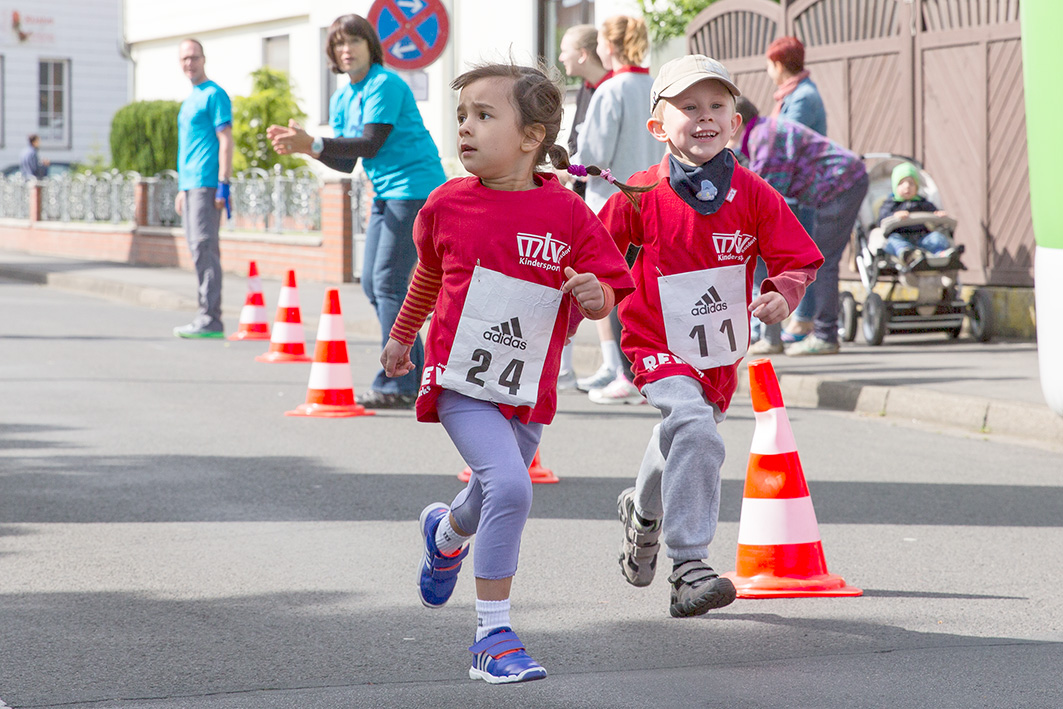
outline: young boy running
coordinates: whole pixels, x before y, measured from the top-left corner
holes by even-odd
[[[623,195],[611,198],[599,215],[623,254],[629,244],[643,247],[632,269],[636,290],[619,307],[624,329],[621,348],[634,364],[635,384],[663,416],[651,437],[634,486],[619,494],[618,509],[625,533],[619,561],[626,581],[636,586],[648,586],[654,577],[660,538],[673,562],[670,614],[674,617],[696,616],[731,603],[736,598],[733,583],[717,575],[706,561],[718,518],[724,445],[718,430],[736,387],[738,366],[748,346],[750,312],[768,325],[782,321],[799,301],[823,259],[779,193],[747,169],[738,166],[726,145],[742,123],[734,107],[739,90],[722,64],[703,55],[689,55],[664,64],[652,87],[649,131],[668,148],[663,162],[630,178],[630,185],[656,185],[638,196],[639,210]],[[754,266],[759,255],[770,270],[759,297],[750,303]]]

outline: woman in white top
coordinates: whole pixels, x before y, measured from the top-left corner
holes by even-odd
[[[613,73],[594,92],[578,136],[577,151],[572,163],[608,168],[618,180],[625,181],[635,173],[660,163],[665,148],[646,129],[650,115],[650,97],[653,80],[648,69],[641,66],[649,51],[648,33],[644,19],[621,15],[605,19],[598,33],[597,53],[604,67]],[[589,392],[592,402],[605,404],[638,404],[645,401],[631,381],[630,365],[619,349],[619,324],[614,311],[610,318],[597,321],[598,331],[604,362],[596,374],[577,381],[577,388]],[[585,199],[591,209],[598,213],[617,188],[605,180],[592,180],[587,183]]]
[[[588,107],[586,117],[579,134],[575,163],[596,165],[609,169],[618,180],[624,181],[633,174],[660,162],[664,150],[647,130],[646,124],[650,116],[650,92],[653,81],[648,69],[641,66],[648,53],[649,43],[645,22],[640,18],[617,15],[604,21],[598,33],[597,52],[605,68],[613,75],[597,88]],[[587,184],[586,201],[596,213],[617,189],[605,180],[593,180]]]

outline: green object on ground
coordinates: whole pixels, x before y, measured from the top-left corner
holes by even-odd
[[[207,331],[201,330],[191,331],[180,328],[175,328],[174,333],[177,337],[188,339],[220,339],[224,338],[224,331]]]

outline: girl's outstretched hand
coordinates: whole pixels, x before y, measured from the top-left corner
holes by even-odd
[[[762,292],[748,307],[751,314],[767,325],[775,324],[783,321],[789,314],[789,307],[784,297],[776,291]]]
[[[380,361],[387,376],[392,378],[405,375],[416,368],[409,356],[411,346],[402,344],[389,337],[380,357]]]
[[[605,306],[605,296],[600,283],[594,273],[577,273],[572,267],[565,267],[564,275],[567,279],[561,289],[563,293],[571,292],[583,309],[590,312],[598,311]]]

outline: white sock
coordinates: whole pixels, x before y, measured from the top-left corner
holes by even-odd
[[[561,356],[560,372],[563,373],[573,371],[573,355],[574,343],[570,342],[564,346]]]
[[[479,641],[488,636],[493,631],[501,627],[511,627],[509,614],[510,608],[510,600],[490,601],[476,599],[477,625],[475,640]]]
[[[450,523],[450,515],[449,513],[441,519],[435,535],[435,542],[440,553],[446,556],[451,556],[456,554],[470,537],[458,534],[453,528]]]
[[[610,341],[602,342],[600,344],[603,355],[604,365],[614,371],[619,370],[621,359],[621,351],[615,339]]]

